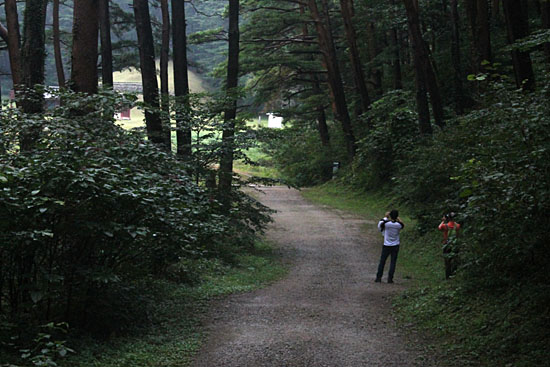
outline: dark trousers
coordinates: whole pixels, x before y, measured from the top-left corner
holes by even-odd
[[[378,270],[376,277],[378,279],[382,278],[385,265],[388,256],[391,256],[389,273],[388,274],[388,280],[392,280],[395,272],[396,265],[399,249],[399,245],[397,246],[383,246],[379,265]]]

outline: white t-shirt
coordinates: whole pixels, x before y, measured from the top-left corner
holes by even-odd
[[[383,230],[384,238],[384,246],[396,246],[400,244],[400,239],[399,234],[400,230],[404,227],[401,223],[397,222],[387,221],[384,226],[384,232]],[[378,224],[379,229],[381,229],[381,225],[385,222],[382,219]]]

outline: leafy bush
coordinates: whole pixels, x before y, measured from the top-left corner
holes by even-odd
[[[306,129],[302,126],[292,126],[281,130],[268,132],[267,139],[264,137],[266,144],[263,148],[273,157],[272,161],[284,180],[297,186],[310,186],[324,182],[332,177],[332,160],[340,160],[332,156],[333,150],[329,147],[323,147],[319,139],[319,133],[312,129]],[[331,134],[331,138],[339,136],[336,134]]]
[[[98,326],[106,328],[120,328],[132,313],[127,311],[144,312],[138,299],[139,291],[135,285],[142,279],[165,273],[168,267],[182,260],[219,256],[231,257],[228,253],[248,247],[252,233],[263,228],[269,219],[261,205],[236,191],[234,205],[229,215],[223,215],[214,193],[200,187],[190,179],[188,166],[144,140],[141,132],[124,130],[102,115],[115,105],[128,102],[106,92],[96,96],[84,96],[67,93],[62,95],[63,106],[48,111],[44,116],[24,115],[14,108],[1,111],[0,144],[2,151],[0,162],[0,312],[15,318],[58,320],[68,321],[73,326]],[[33,131],[37,134],[31,151],[19,150],[19,139],[25,131]]]
[[[550,169],[550,106],[548,102],[550,91],[548,86],[538,92],[530,94],[497,89],[498,101],[482,110],[471,114],[462,120],[462,126],[467,126],[471,135],[475,135],[478,143],[471,159],[461,165],[460,173],[455,178],[461,185],[460,196],[467,200],[463,212],[463,218],[470,228],[468,242],[464,256],[464,266],[467,274],[485,279],[491,287],[499,284],[508,286],[518,281],[545,284],[549,261],[547,228],[549,224],[550,198],[548,191],[548,173]]]
[[[357,154],[352,167],[350,181],[356,186],[368,190],[377,189],[391,185],[398,166],[403,159],[405,154],[416,144],[419,137],[416,114],[410,102],[412,99],[410,93],[399,90],[390,92],[372,104],[372,109],[362,116],[365,121],[360,125],[365,126],[370,125],[371,127],[367,129],[364,137],[358,141]]]

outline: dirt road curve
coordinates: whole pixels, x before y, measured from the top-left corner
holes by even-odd
[[[330,209],[323,208],[306,203],[297,191],[279,187],[265,188],[260,201],[279,212],[275,215],[275,221],[267,236],[278,245],[283,255],[290,263],[291,270],[286,278],[267,288],[250,293],[233,296],[220,302],[208,317],[209,338],[196,360],[194,366],[216,367],[304,366],[370,366],[415,366],[416,352],[409,349],[396,327],[388,311],[391,296],[401,288],[403,280],[399,276],[399,262],[395,284],[373,282],[378,259],[381,236],[375,233],[371,239],[361,229],[365,222]]]

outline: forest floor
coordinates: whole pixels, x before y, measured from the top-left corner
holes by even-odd
[[[376,223],[352,216],[341,211],[308,203],[296,190],[280,187],[263,188],[259,199],[266,205],[278,211],[266,236],[275,245],[290,269],[287,277],[268,287],[249,293],[235,295],[219,300],[204,319],[209,337],[192,366],[355,366],[427,366],[434,365],[424,349],[420,336],[400,330],[392,315],[390,301],[407,287],[407,280],[399,276],[399,261],[394,284],[374,283],[382,238],[375,228]]]

